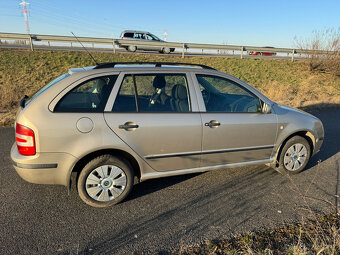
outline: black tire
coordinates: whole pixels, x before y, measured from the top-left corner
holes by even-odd
[[[294,136],[287,141],[284,145],[281,151],[279,159],[279,165],[277,170],[282,173],[285,173],[290,175],[299,173],[304,170],[311,156],[311,150],[310,145],[306,139],[300,136]],[[304,148],[300,146],[303,144]],[[290,152],[294,152],[293,154]]]
[[[134,177],[132,168],[128,162],[124,160],[108,154],[97,157],[87,163],[80,173],[77,184],[78,192],[81,199],[87,204],[94,207],[108,207],[118,203],[125,199],[131,191],[133,186]],[[107,166],[107,175],[100,171],[102,166]],[[120,174],[115,177],[108,177],[109,174],[115,174],[116,172]],[[94,178],[98,184],[88,184]],[[124,182],[124,185],[116,185],[115,181],[119,181],[120,179],[120,183]],[[107,199],[101,201],[99,197],[103,198],[105,194]],[[96,196],[92,197],[90,193],[94,194],[98,192]],[[87,179],[90,175],[91,179]]]

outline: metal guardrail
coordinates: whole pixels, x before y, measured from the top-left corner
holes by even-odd
[[[294,54],[309,54],[312,52],[309,50],[303,50],[284,48],[269,48],[265,47],[245,46],[227,45],[209,44],[187,43],[165,42],[154,42],[131,40],[127,40],[104,38],[78,37],[79,41],[83,43],[98,44],[113,45],[113,50],[115,53],[115,45],[119,46],[122,45],[128,45],[141,46],[162,47],[175,48],[182,49],[182,57],[184,57],[186,49],[195,49],[206,50],[227,51],[240,51],[240,57],[243,58],[244,52],[261,52],[284,53],[291,54],[292,58],[292,61],[294,61]],[[72,43],[78,43],[78,41],[75,37],[71,36],[38,35],[30,34],[4,33],[0,33],[0,40],[17,40],[24,41],[28,42],[32,50],[34,50],[34,41],[40,41],[47,42],[50,47],[50,42],[55,42],[70,43],[72,48]],[[313,51],[313,53],[323,53],[320,51]]]

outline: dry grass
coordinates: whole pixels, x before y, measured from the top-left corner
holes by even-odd
[[[150,61],[185,62],[204,64],[211,66],[223,72],[227,72],[247,82],[257,88],[274,101],[296,107],[302,107],[310,105],[331,104],[340,105],[340,77],[324,73],[310,73],[307,61],[292,62],[284,60],[256,59],[243,59],[204,57],[187,57],[183,60],[181,57],[172,55],[168,56],[160,56],[140,54],[123,54],[101,53],[92,53],[98,62],[131,61]],[[84,52],[52,51],[37,51],[5,49],[0,49],[0,126],[7,126],[12,124],[14,120],[14,114],[19,101],[25,94],[31,96],[48,82],[60,75],[67,72],[69,68],[94,65],[89,56]]]
[[[313,33],[311,37],[304,40],[297,40],[296,38],[296,43],[300,49],[305,49],[309,50],[308,56],[309,58],[308,63],[311,71],[326,72],[331,73],[334,75],[340,76],[340,27],[336,28],[338,29],[331,28],[320,30],[313,31]],[[321,50],[327,53],[325,54],[320,54],[317,52]]]
[[[281,103],[295,107],[306,107],[316,105],[340,105],[340,101],[339,88],[336,88],[336,86],[324,86],[324,84],[327,84],[329,77],[323,77],[320,75],[311,74],[306,80],[301,81],[300,86],[292,86],[289,84],[278,83],[277,80],[263,86],[260,90],[268,97],[272,100]]]
[[[298,224],[284,225],[273,230],[265,230],[254,232],[250,232],[243,234],[234,236],[228,240],[208,241],[204,244],[199,246],[183,248],[179,251],[171,253],[173,254],[187,255],[202,254],[209,254],[213,255],[224,254],[270,254],[284,255],[288,254],[295,255],[310,254],[335,255],[340,253],[340,232],[339,228],[340,216],[336,214],[318,217],[317,220],[304,220]]]

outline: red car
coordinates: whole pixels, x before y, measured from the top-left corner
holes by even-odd
[[[255,51],[253,52],[249,52],[249,55],[257,55],[268,56],[272,56],[276,55],[276,52],[261,52]],[[274,48],[272,47],[263,47],[266,48]]]

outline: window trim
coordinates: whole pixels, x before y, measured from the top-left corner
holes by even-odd
[[[111,95],[107,101],[109,102],[105,108],[104,112],[107,113],[121,114],[124,113],[153,114],[163,114],[194,113],[199,111],[193,111],[192,96],[190,92],[191,91],[190,87],[192,82],[190,75],[185,72],[171,71],[167,71],[163,70],[161,72],[153,71],[148,72],[144,71],[140,71],[132,72],[133,71],[125,72],[121,72],[119,76],[116,80],[116,83],[120,82],[113,87]],[[185,112],[177,112],[159,111],[147,112],[139,111],[138,99],[137,84],[136,86],[135,76],[155,76],[160,74],[169,75],[177,75],[184,76],[187,84],[187,93],[189,102],[189,110],[191,111]],[[116,112],[113,111],[113,108],[123,82],[126,76],[132,76],[134,84],[134,91],[136,106],[136,111]],[[113,92],[115,96],[112,96]]]

